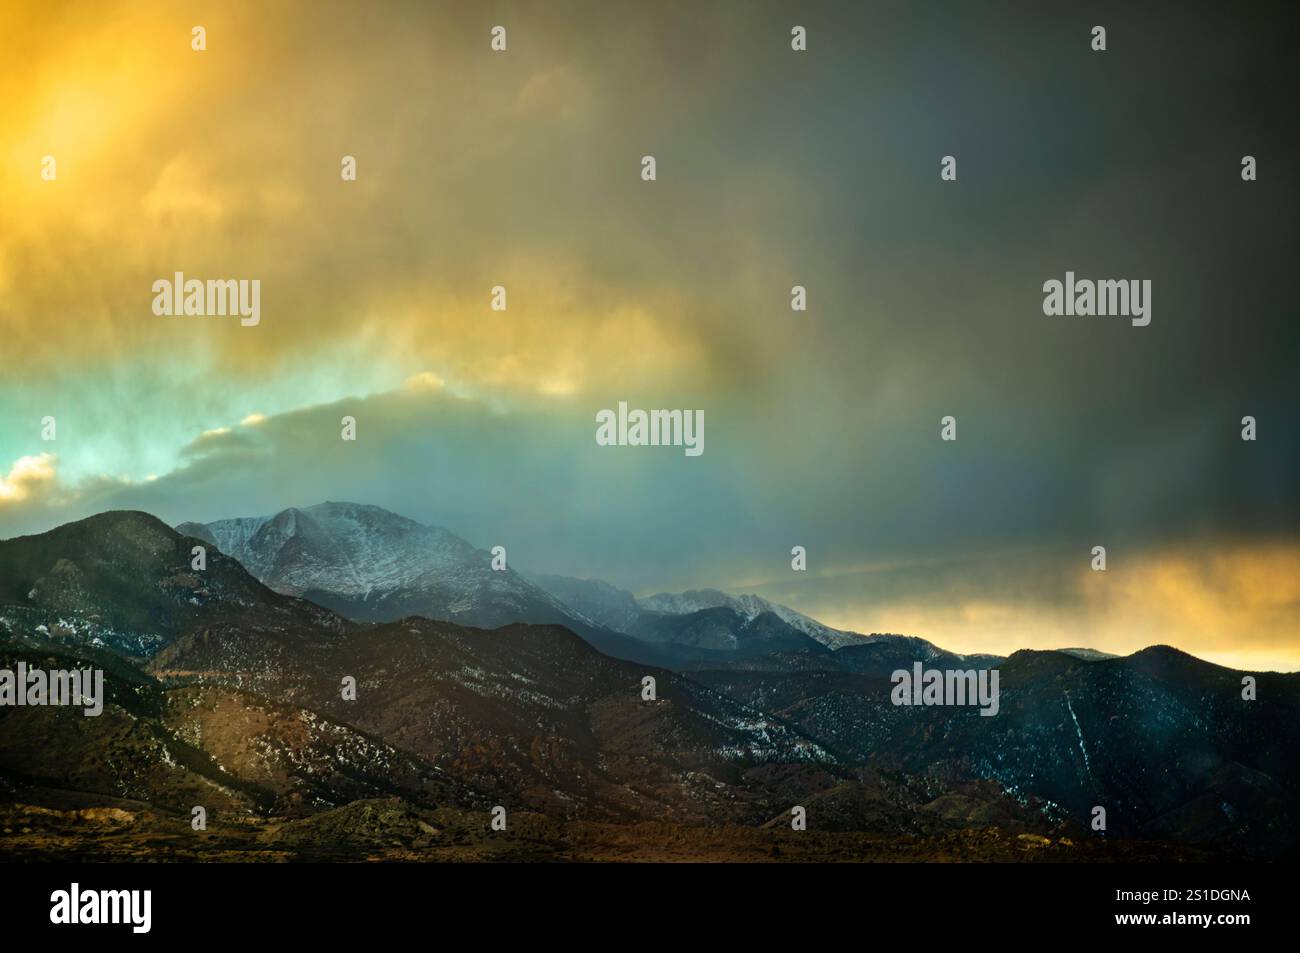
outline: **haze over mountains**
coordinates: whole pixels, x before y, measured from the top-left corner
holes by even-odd
[[[561,823],[666,821],[672,824],[787,828],[790,805],[806,806],[812,830],[942,839],[989,827],[998,833],[974,854],[1022,849],[1029,834],[1063,851],[1106,850],[1086,828],[1094,805],[1107,807],[1110,835],[1267,856],[1296,850],[1300,675],[1258,675],[1258,700],[1242,700],[1240,674],[1161,646],[1119,659],[1082,649],[966,658],[910,636],[845,634],[762,598],[702,590],[640,599],[602,582],[492,570],[490,555],[449,533],[367,505],[328,503],[264,517],[168,527],[146,513],[109,512],[38,535],[0,541],[0,665],[98,665],[107,669],[108,699],[103,717],[89,720],[68,709],[0,708],[0,795],[25,812],[109,804],[130,814],[144,804],[163,828],[200,799],[220,815],[247,817],[263,837],[295,837],[316,852],[367,839],[375,797],[402,806],[379,812],[421,844],[444,843],[434,833],[499,803]],[[970,707],[898,707],[890,701],[890,672],[917,662],[940,668],[1000,668],[1001,712],[989,719]],[[196,542],[208,544],[206,570],[190,567]],[[567,850],[569,834],[555,833],[548,850]],[[339,692],[345,676],[356,681],[355,701]]]

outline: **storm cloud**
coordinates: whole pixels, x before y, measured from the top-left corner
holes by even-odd
[[[514,562],[541,570],[604,577],[640,592],[700,586],[752,588],[848,629],[905,631],[960,649],[1006,650],[1078,640],[1125,652],[1160,639],[1218,656],[1300,665],[1300,594],[1290,571],[1300,544],[1294,261],[1297,236],[1293,105],[1282,93],[1294,38],[1262,14],[1224,28],[1208,10],[1102,7],[1080,16],[1040,9],[745,3],[594,4],[276,5],[270,9],[132,3],[0,12],[0,50],[19,67],[0,79],[7,175],[0,178],[0,308],[5,370],[0,389],[0,534],[31,532],[106,508],[142,508],[172,521],[258,514],[335,498],[374,503],[459,532],[481,546],[509,539]],[[702,407],[709,424],[706,453],[595,445],[595,413],[625,400],[633,407]],[[261,280],[261,322],[152,314],[152,281],[174,274]],[[1152,322],[1043,315],[1043,283],[1064,275],[1151,280]],[[1111,555],[1105,576],[1088,574],[1088,552],[1103,543]],[[809,573],[790,573],[790,546],[808,547]],[[491,54],[488,29],[508,26],[509,52]],[[1092,21],[1107,24],[1109,50],[1089,50]],[[790,52],[792,23],[808,26],[809,52]],[[1173,610],[1207,591],[1215,597],[1192,616]],[[357,417],[358,441],[339,440],[341,416]],[[208,51],[190,50],[192,24],[207,27]],[[340,181],[341,156],[357,157],[357,182]],[[791,286],[808,288],[808,311],[790,310]],[[1240,180],[1245,154],[1259,158],[1259,181]],[[958,440],[938,439],[943,416],[957,417]],[[494,285],[509,290],[507,311],[488,308]],[[639,179],[644,154],[657,157],[657,181]],[[957,158],[957,181],[939,180],[944,155]],[[1240,440],[1242,416],[1258,420],[1258,440]],[[43,156],[58,158],[58,180],[40,179]],[[57,441],[40,439],[44,416],[58,419]]]

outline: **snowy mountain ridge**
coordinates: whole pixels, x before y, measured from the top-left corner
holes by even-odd
[[[784,605],[775,603],[754,594],[732,595],[713,589],[702,589],[676,593],[660,593],[635,600],[644,610],[673,614],[685,614],[718,607],[730,608],[750,622],[764,612],[771,612],[787,624],[831,649],[852,645],[866,644],[873,641],[873,637],[835,629]]]
[[[509,569],[493,570],[490,555],[442,527],[427,526],[376,506],[335,501],[302,508],[289,508],[271,516],[225,519],[205,524],[181,523],[176,530],[209,542],[241,562],[260,582],[281,593],[304,597],[354,618],[370,621],[387,621],[407,614],[482,626],[494,626],[520,621],[589,626],[590,621]]]

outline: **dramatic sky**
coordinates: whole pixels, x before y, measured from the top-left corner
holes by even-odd
[[[641,593],[705,586],[762,593],[843,628],[916,634],[958,651],[1084,645],[1123,653],[1160,641],[1239,667],[1300,669],[1300,471],[1295,274],[1297,173],[1288,69],[1298,38],[1279,18],[1118,7],[1045,15],[1026,5],[744,3],[4,3],[0,21],[0,537],[38,531],[109,508],[145,509],[170,522],[263,514],[329,499],[375,503],[508,551],[515,567],[603,578]],[[703,409],[706,452],[595,445],[595,413],[623,400],[635,407]],[[1153,321],[1043,315],[1042,283],[1070,270],[1082,277],[1151,279]],[[243,328],[236,317],[155,317],[151,283],[179,271],[189,277],[260,279],[261,324]],[[790,51],[793,24],[808,27],[808,52]],[[1257,156],[1259,181],[1241,181],[1241,156]],[[791,546],[808,548],[808,572],[790,570]],[[940,441],[940,417],[957,417],[958,441]],[[489,50],[492,25],[507,27],[508,51]],[[808,287],[808,311],[790,310],[792,285]],[[1092,25],[1107,26],[1108,51],[1090,50]],[[340,180],[341,156],[357,157],[358,181]],[[958,181],[940,181],[942,156],[957,157]],[[1258,418],[1258,441],[1240,440],[1242,416]],[[1089,570],[1094,545],[1108,548],[1107,572]],[[507,287],[508,310],[489,309],[492,286]],[[357,418],[358,440],[340,440],[341,416]],[[657,182],[640,180],[645,154],[657,157]],[[207,51],[191,50],[192,26],[206,27]],[[45,416],[57,419],[56,440],[41,439]],[[56,158],[57,179],[42,179],[43,157]]]

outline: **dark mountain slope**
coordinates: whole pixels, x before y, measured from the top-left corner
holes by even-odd
[[[344,629],[344,620],[308,602],[276,594],[254,580],[237,561],[209,548],[204,572],[192,570],[192,547],[199,542],[177,533],[149,514],[117,510],[58,527],[46,533],[0,541],[0,614],[19,635],[105,646],[131,656],[146,657],[196,625],[227,619],[268,632],[291,625]]]
[[[735,814],[735,793],[719,789],[719,783],[737,783],[742,767],[754,762],[808,760],[823,756],[819,748],[792,728],[670,672],[650,669],[602,655],[572,633],[559,627],[518,625],[487,631],[411,618],[358,633],[305,644],[271,645],[234,627],[190,635],[158,655],[153,666],[161,675],[234,684],[332,714],[420,756],[473,785],[535,808],[568,815],[580,809],[609,816],[703,816],[712,809]],[[641,701],[642,679],[647,674],[657,678],[657,701]],[[341,687],[345,675],[357,679],[357,701],[344,701]]]
[[[202,805],[211,813],[304,813],[367,797],[399,795],[417,804],[476,804],[484,800],[469,789],[416,758],[344,724],[314,712],[218,686],[167,688],[143,673],[107,671],[104,678],[106,700],[102,714],[87,717],[79,707],[0,707],[0,790],[34,804],[50,800],[54,792],[141,801],[189,816],[192,806]],[[18,661],[44,670],[85,667],[82,658],[4,643],[0,645],[0,668],[14,669]]]
[[[1129,657],[1088,661],[1059,652],[1018,652],[1000,664],[1000,712],[994,717],[980,717],[977,707],[897,707],[890,702],[891,681],[885,676],[819,672],[793,673],[775,679],[753,672],[697,672],[697,679],[793,723],[844,758],[868,761],[912,774],[990,778],[1016,794],[1054,803],[1081,824],[1091,820],[1093,806],[1106,807],[1109,833],[1130,836],[1173,837],[1253,852],[1294,852],[1300,808],[1300,762],[1293,755],[1300,742],[1300,675],[1259,675],[1259,700],[1241,700],[1241,675],[1168,648],[1152,648]]]
[[[834,652],[833,661],[841,670],[855,673],[888,677],[893,671],[901,669],[910,670],[918,660],[928,667],[947,669],[986,669],[997,665],[1003,659],[992,655],[962,655],[946,651],[923,639],[898,635],[872,636],[873,642],[846,646]]]

